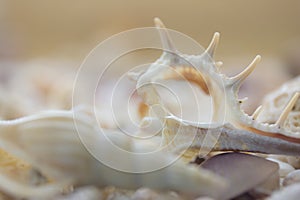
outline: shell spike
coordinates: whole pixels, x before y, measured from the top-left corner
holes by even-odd
[[[279,118],[275,124],[279,127],[279,128],[283,126],[285,121],[287,118],[290,112],[293,108],[297,101],[300,95],[300,92],[296,92],[292,97],[285,107],[283,111],[279,117]]]
[[[174,45],[172,40],[168,32],[168,31],[163,23],[160,19],[156,17],[154,20],[155,25],[159,32],[164,51],[171,51],[169,52],[173,53],[177,52],[177,50]]]
[[[219,32],[215,32],[211,41],[208,47],[205,52],[209,54],[211,58],[213,58],[217,48],[219,42],[220,34]]]
[[[257,108],[253,113],[252,116],[251,116],[253,120],[256,120],[262,110],[262,105],[261,105],[258,107]]]
[[[259,55],[257,55],[254,59],[248,66],[246,69],[245,69],[239,74],[229,79],[230,81],[230,85],[236,85],[234,86],[239,87],[244,80],[251,74],[257,65],[260,61],[261,60],[261,56]]]

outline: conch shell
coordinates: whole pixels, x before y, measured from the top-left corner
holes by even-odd
[[[296,143],[300,143],[300,134],[299,129],[291,128],[284,126],[289,115],[299,98],[299,88],[290,92],[287,103],[281,111],[279,116],[273,124],[263,123],[257,119],[262,107],[260,107],[251,115],[246,114],[241,108],[241,104],[243,103],[243,99],[238,99],[238,92],[240,87],[243,82],[255,68],[258,63],[261,59],[259,55],[239,74],[233,77],[229,77],[220,73],[218,68],[219,64],[213,60],[213,58],[219,39],[219,33],[215,33],[211,43],[205,52],[200,55],[187,55],[180,52],[175,48],[168,34],[167,30],[159,19],[156,17],[155,22],[160,34],[162,42],[164,46],[164,51],[161,57],[148,68],[145,72],[141,73],[137,79],[137,88],[138,93],[143,99],[145,104],[152,106],[162,105],[160,97],[152,83],[158,80],[165,79],[184,79],[198,85],[203,91],[211,96],[213,104],[213,121],[211,124],[195,123],[185,121],[184,123],[180,118],[175,118],[180,122],[184,124],[196,124],[200,128],[206,128],[210,126],[216,126],[221,127],[225,124],[230,124],[239,129],[249,131],[260,135]],[[170,75],[170,68],[175,70],[177,72]],[[168,116],[173,116],[169,112]]]

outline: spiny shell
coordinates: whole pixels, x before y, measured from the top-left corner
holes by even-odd
[[[176,79],[180,76],[185,77],[187,81],[197,83],[204,91],[208,91],[212,99],[213,105],[213,122],[222,126],[226,123],[231,124],[240,129],[244,129],[259,134],[286,140],[288,141],[300,143],[300,131],[288,128],[282,125],[287,121],[285,120],[298,100],[300,94],[297,90],[293,95],[277,120],[274,124],[259,123],[256,119],[262,107],[260,107],[250,116],[241,109],[241,103],[244,101],[238,99],[238,92],[241,85],[254,69],[260,60],[261,56],[256,56],[250,65],[243,71],[239,74],[233,77],[228,77],[220,73],[215,62],[212,58],[219,40],[219,33],[215,33],[212,41],[207,50],[202,55],[189,55],[181,53],[174,47],[166,29],[159,19],[155,19],[156,25],[160,33],[162,42],[165,50],[159,59],[150,66],[147,70],[140,73],[137,79],[137,92],[142,98],[145,104],[149,106],[163,106],[159,95],[152,83],[161,79],[170,79],[170,69],[181,69],[176,71],[182,73],[178,75],[173,75],[172,79]],[[187,68],[192,68],[196,70],[182,70],[182,67]],[[185,73],[189,74],[193,71],[193,78]],[[162,118],[165,116],[158,116]],[[207,127],[209,125],[203,125]]]

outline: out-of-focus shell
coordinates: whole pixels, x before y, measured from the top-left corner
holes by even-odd
[[[300,183],[300,170],[296,170],[291,172],[284,178],[283,182],[283,186],[286,186],[291,185],[296,183]]]
[[[296,157],[291,156],[287,157],[287,162],[295,168],[298,169],[300,168],[300,157]]]
[[[71,194],[60,196],[54,198],[48,199],[51,200],[100,200],[104,199],[102,193],[98,188],[90,186],[86,186],[88,187],[78,188],[73,192]]]
[[[101,186],[112,185],[123,188],[130,189],[135,189],[144,186],[156,189],[169,189],[197,196],[206,195],[214,197],[218,197],[224,192],[227,187],[227,182],[221,177],[207,170],[188,165],[167,152],[158,152],[155,156],[148,159],[144,157],[135,157],[128,154],[126,158],[116,150],[115,145],[125,150],[140,153],[142,149],[149,148],[149,143],[136,142],[119,131],[109,132],[105,135],[101,133],[94,120],[88,113],[81,111],[75,117],[73,111],[50,111],[42,113],[11,121],[0,121],[0,146],[15,156],[25,160],[48,177],[53,180],[53,188],[46,185],[36,187],[32,187],[18,183],[15,179],[11,179],[0,176],[0,188],[12,195],[18,197],[31,197],[40,198],[53,195],[58,194],[63,186],[73,185],[77,186],[94,185]],[[84,138],[84,144],[89,144],[99,154],[109,156],[109,160],[120,165],[132,167],[138,172],[142,171],[144,166],[166,166],[158,170],[149,171],[146,173],[130,173],[114,169],[108,164],[96,159],[85,147],[82,140]],[[10,187],[5,181],[10,183]],[[14,187],[19,188],[14,191]],[[80,130],[80,136],[77,134]]]
[[[284,188],[283,189],[276,192],[271,195],[272,196],[266,199],[268,200],[299,200],[300,192],[300,183],[297,183]]]
[[[132,200],[183,200],[177,193],[173,192],[161,192],[149,189],[150,188],[141,188],[137,190],[131,197]]]
[[[275,123],[280,116],[285,106],[295,93],[300,91],[300,76],[299,76],[284,84],[276,90],[270,93],[263,99],[261,111],[257,118],[258,121],[269,123]],[[299,132],[300,130],[300,97],[289,114],[284,124],[284,126],[294,132]]]
[[[284,177],[291,172],[295,170],[292,166],[287,163],[271,158],[267,158],[267,159],[276,163],[279,165],[279,173],[280,177]]]

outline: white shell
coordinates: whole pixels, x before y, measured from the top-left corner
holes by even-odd
[[[298,169],[300,168],[300,157],[296,157],[291,156],[287,157],[287,162],[295,168]]]
[[[280,177],[284,177],[290,173],[291,172],[295,170],[295,168],[294,168],[290,165],[284,162],[271,158],[266,158],[269,160],[275,162],[279,165],[279,173]]]
[[[261,58],[258,54],[251,64],[243,71],[239,74],[233,77],[228,77],[220,73],[216,65],[216,62],[212,59],[219,40],[219,33],[215,33],[212,41],[207,50],[202,55],[189,55],[181,53],[174,47],[166,29],[160,20],[156,18],[155,22],[160,33],[162,42],[165,50],[159,59],[151,65],[147,70],[140,73],[137,79],[137,84],[136,88],[144,103],[151,107],[155,105],[163,106],[161,102],[161,98],[152,83],[162,79],[170,79],[170,68],[178,70],[181,76],[186,77],[187,81],[196,82],[188,79],[187,73],[199,79],[197,82],[201,88],[210,94],[213,104],[213,123],[217,124],[221,127],[225,124],[229,123],[240,129],[249,130],[256,133],[284,139],[288,141],[295,141],[300,143],[300,134],[299,127],[293,128],[284,126],[284,123],[294,123],[298,118],[293,117],[291,122],[287,122],[287,117],[296,103],[300,94],[298,89],[291,91],[289,102],[283,110],[275,123],[271,124],[262,123],[255,119],[260,115],[261,107],[251,116],[247,115],[241,108],[241,104],[244,100],[239,100],[237,95],[242,82],[247,78],[257,65]],[[173,74],[171,78],[178,79],[179,75]],[[185,70],[179,71],[180,67]],[[184,59],[178,59],[179,56]],[[166,116],[160,116],[161,119]],[[208,128],[209,124],[204,126]]]
[[[300,183],[300,170],[296,170],[291,172],[284,178],[283,182],[283,186],[286,186],[291,185],[296,183]]]
[[[267,200],[298,200],[300,195],[300,183],[296,184],[294,184],[284,188],[283,189],[272,194],[271,197],[267,198]]]
[[[11,121],[0,121],[0,146],[15,156],[25,160],[55,182],[53,188],[45,186],[41,186],[34,188],[24,185],[13,180],[9,180],[15,187],[18,186],[18,190],[8,190],[6,181],[0,177],[0,188],[14,196],[19,197],[41,197],[50,196],[60,193],[60,187],[71,185],[77,186],[84,185],[95,185],[99,186],[112,185],[129,189],[134,189],[144,186],[152,188],[160,189],[164,188],[194,195],[206,195],[217,197],[226,189],[227,183],[220,177],[206,170],[190,165],[186,165],[183,161],[179,160],[168,166],[162,169],[147,173],[136,174],[119,171],[109,167],[100,162],[89,153],[78,136],[77,130],[81,130],[86,142],[94,146],[96,151],[106,154],[117,163],[132,165],[139,171],[139,167],[156,163],[167,163],[174,157],[166,152],[158,154],[156,158],[150,160],[144,159],[140,160],[129,157],[122,157],[114,152],[109,143],[97,131],[97,126],[87,113],[80,113],[74,117],[73,111],[49,111],[43,113]],[[124,134],[116,132],[111,132],[108,136],[112,142],[127,150],[137,150],[138,153],[141,148],[149,148],[147,144],[143,144],[136,145],[134,141],[130,141]],[[77,126],[74,126],[75,119]]]

